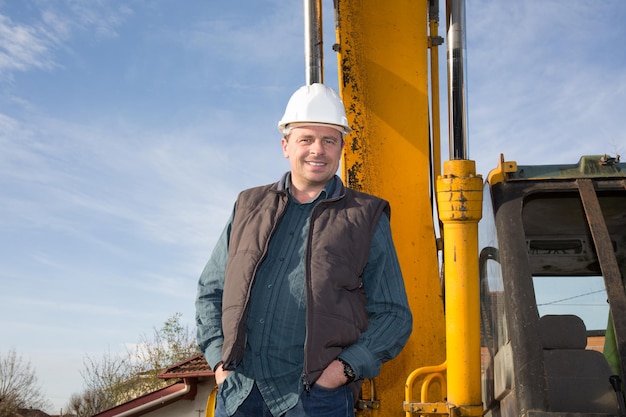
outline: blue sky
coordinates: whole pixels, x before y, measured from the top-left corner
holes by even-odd
[[[302,1],[255,0],[207,1],[141,0],[111,1],[101,0],[0,0],[0,353],[13,348],[35,367],[41,387],[57,411],[82,387],[83,358],[124,350],[178,311],[192,328],[196,282],[238,193],[242,188],[274,181],[289,166],[281,152],[276,124],[292,91],[305,82]],[[624,48],[626,3],[620,0],[597,1],[533,0],[514,2],[475,0],[467,3],[469,139],[471,156],[483,176],[497,164],[500,152],[521,164],[577,162],[581,154],[625,153],[626,52]],[[324,0],[326,84],[337,86],[331,1]]]

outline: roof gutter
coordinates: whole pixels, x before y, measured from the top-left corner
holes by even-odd
[[[112,414],[112,417],[128,417],[133,416],[140,415],[154,408],[164,405],[188,394],[192,391],[192,384],[189,383],[187,379],[184,379],[184,387],[174,392],[170,393],[151,401],[133,408],[127,410],[117,414]]]

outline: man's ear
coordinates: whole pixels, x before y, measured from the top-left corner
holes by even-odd
[[[284,136],[281,140],[281,145],[283,150],[283,154],[285,158],[289,158],[289,155],[287,147],[288,147],[288,136]]]

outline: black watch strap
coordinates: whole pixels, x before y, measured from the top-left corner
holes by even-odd
[[[354,371],[350,365],[342,359],[338,358],[338,359],[343,365],[343,370],[344,374],[347,379],[347,383],[350,383],[354,381],[356,376]]]

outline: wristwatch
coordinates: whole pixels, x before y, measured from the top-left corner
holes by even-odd
[[[352,383],[350,382],[354,381],[356,376],[354,371],[350,365],[346,362],[340,358],[336,358],[343,364],[343,370],[344,374],[347,379],[347,383]]]

